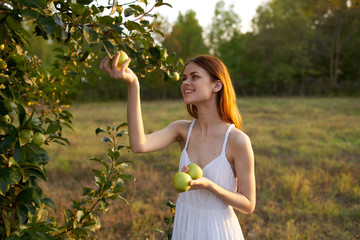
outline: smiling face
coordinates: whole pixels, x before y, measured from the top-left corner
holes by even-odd
[[[201,102],[210,100],[212,97],[216,97],[216,87],[217,81],[212,81],[210,74],[204,69],[195,63],[189,63],[185,68],[183,73],[181,90],[184,100],[185,104],[195,104]]]

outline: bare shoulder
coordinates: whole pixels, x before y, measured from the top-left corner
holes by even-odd
[[[185,141],[186,141],[188,130],[192,121],[190,120],[177,120],[169,124],[167,128],[172,129],[170,130],[175,131],[178,137],[177,136],[177,140],[182,146]]]
[[[169,128],[171,128],[175,129],[180,132],[188,129],[191,123],[191,120],[177,120],[173,122],[168,125]]]
[[[250,145],[251,147],[251,141],[248,135],[246,134],[242,131],[236,128],[232,128],[232,130],[230,131],[228,143],[231,148],[245,148],[249,146]]]
[[[233,128],[230,133],[229,135],[228,144],[228,153],[233,163],[239,162],[248,162],[248,164],[252,164],[253,160],[253,151],[251,141],[249,137],[249,136],[239,129]]]

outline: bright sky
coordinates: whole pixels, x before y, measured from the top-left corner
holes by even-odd
[[[174,23],[176,20],[180,12],[184,14],[188,10],[192,10],[196,12],[196,17],[199,21],[200,25],[204,28],[210,25],[212,18],[214,15],[215,5],[220,0],[164,0],[164,2],[172,4],[172,8],[165,6],[159,7],[158,13],[163,16],[167,17],[170,23]],[[251,19],[255,16],[257,7],[268,1],[269,0],[225,0],[225,9],[229,9],[230,4],[234,4],[234,10],[239,16],[241,20],[242,30],[244,32],[251,30]]]

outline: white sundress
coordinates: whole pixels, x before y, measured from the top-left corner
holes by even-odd
[[[209,191],[201,189],[180,193],[177,201],[173,231],[172,240],[243,240],[244,238],[239,222],[232,207],[224,202],[214,194]],[[203,176],[211,180],[225,189],[235,192],[237,188],[237,184],[230,164],[227,159],[225,152],[228,136],[231,129],[234,125],[233,124],[228,127],[226,132],[221,154],[203,168]],[[187,153],[187,148],[193,126],[196,119],[190,125],[185,146],[181,154],[179,166],[179,171],[181,171],[182,167],[191,163]]]

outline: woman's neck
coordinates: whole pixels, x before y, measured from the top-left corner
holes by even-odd
[[[224,123],[224,121],[220,118],[216,104],[200,104],[196,106],[197,108],[198,118],[197,123],[198,121],[200,131],[204,138],[208,133],[210,131],[216,130],[219,126],[220,125]]]

